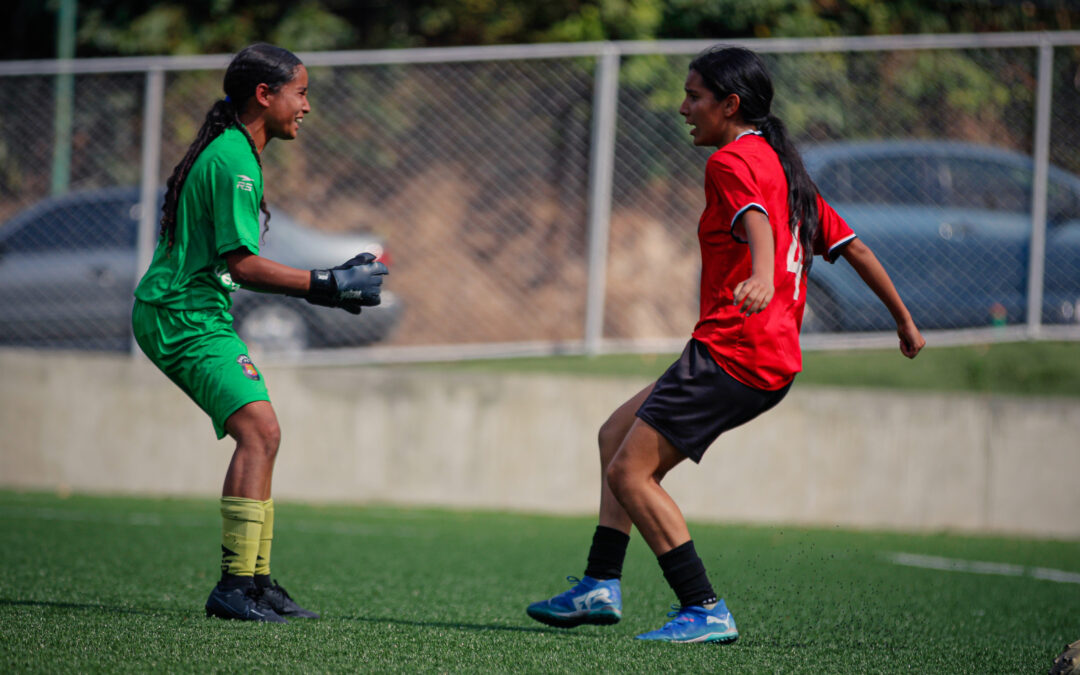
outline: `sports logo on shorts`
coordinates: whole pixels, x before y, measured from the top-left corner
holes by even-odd
[[[237,175],[237,180],[236,189],[249,192],[253,192],[254,188],[254,179],[248,176],[241,174]]]
[[[237,357],[237,363],[239,363],[245,375],[250,379],[256,381],[260,380],[260,375],[259,373],[253,364],[252,360],[245,353]]]

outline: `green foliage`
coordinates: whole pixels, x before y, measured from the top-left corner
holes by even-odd
[[[118,17],[128,14],[113,6],[83,8],[79,20],[78,39],[80,46],[102,53],[129,54],[189,54],[234,52],[253,41],[267,40],[296,51],[342,49],[356,44],[356,35],[352,25],[344,18],[328,10],[317,0],[307,0],[297,5],[286,3],[263,5],[236,0],[205,0],[201,2],[178,3],[162,2],[134,15],[129,22],[118,22]]]
[[[305,0],[298,5],[284,0],[98,0],[92,3],[83,1],[78,8],[78,55],[219,53],[233,51],[254,40],[272,40],[297,50],[350,49],[569,41],[707,38],[791,37],[1075,29],[1080,23],[1080,6],[1072,0],[1029,2],[922,0],[537,0],[407,0],[355,3],[344,0]],[[11,19],[5,27],[7,40],[0,40],[0,58],[46,58],[55,54],[55,4],[31,0],[13,0],[7,4]]]
[[[340,49],[356,43],[355,32],[351,25],[343,18],[326,10],[316,0],[307,0],[288,11],[272,32],[270,42],[280,45],[295,51],[318,51]]]
[[[545,41],[566,42],[616,40],[637,40],[655,38],[665,10],[661,0],[600,0],[596,2],[584,2],[579,9],[540,34],[540,39]]]
[[[760,0],[756,2],[747,2],[740,0],[670,0],[662,30],[683,37],[727,37],[731,36],[750,37],[790,37],[825,36],[833,34],[831,22],[821,16],[814,0]]]
[[[521,34],[528,22],[528,5],[524,3],[501,2],[497,0],[446,0],[434,3],[418,3],[415,7],[415,29],[419,36],[442,44],[493,44],[513,41],[513,36]]]

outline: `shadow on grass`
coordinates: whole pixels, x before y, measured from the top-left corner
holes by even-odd
[[[600,635],[578,632],[574,632],[552,627],[512,626],[492,624],[480,624],[445,621],[418,621],[389,617],[359,616],[346,616],[324,617],[327,619],[360,622],[374,624],[392,624],[404,626],[424,628],[438,628],[479,632],[495,631],[500,632],[546,634],[570,638],[600,639]],[[147,608],[139,609],[91,603],[79,603],[54,601],[22,600],[7,598],[0,598],[0,607],[34,607],[88,611],[141,616],[169,615],[178,616],[190,616],[192,612],[181,609]],[[240,625],[246,622],[235,622]]]
[[[441,628],[479,632],[496,631],[522,633],[549,634],[575,638],[583,638],[600,639],[598,635],[570,631],[552,627],[511,626],[492,624],[476,624],[446,621],[418,621],[389,617],[353,616],[335,616],[334,619],[377,624],[391,624],[414,627],[429,628]]]
[[[186,611],[160,608],[142,609],[134,609],[127,607],[112,606],[90,603],[78,603],[51,601],[19,600],[7,598],[0,598],[0,607],[38,607],[58,609],[69,609],[93,611],[100,611],[110,613],[152,616],[164,614],[175,615],[185,615],[190,613]]]

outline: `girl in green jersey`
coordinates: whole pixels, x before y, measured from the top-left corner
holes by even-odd
[[[225,98],[213,104],[196,138],[168,180],[159,240],[151,265],[134,292],[133,329],[136,341],[147,356],[210,416],[219,439],[229,435],[237,442],[222,490],[222,576],[205,603],[208,616],[283,623],[287,617],[318,617],[295,603],[269,575],[274,513],[270,484],[280,440],[278,422],[262,376],[231,324],[231,291],[241,287],[302,297],[315,304],[340,307],[358,315],[361,306],[377,305],[385,267],[366,252],[331,270],[299,270],[259,256],[260,212],[270,219],[264,198],[260,155],[271,138],[295,139],[309,110],[307,70],[289,50],[258,43],[239,52],[229,65],[224,80]]]

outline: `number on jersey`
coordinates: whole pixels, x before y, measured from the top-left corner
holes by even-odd
[[[796,224],[787,258],[787,271],[795,274],[794,294],[793,299],[798,300],[801,288],[801,280],[804,267],[803,264],[803,255],[800,243],[800,224]]]

